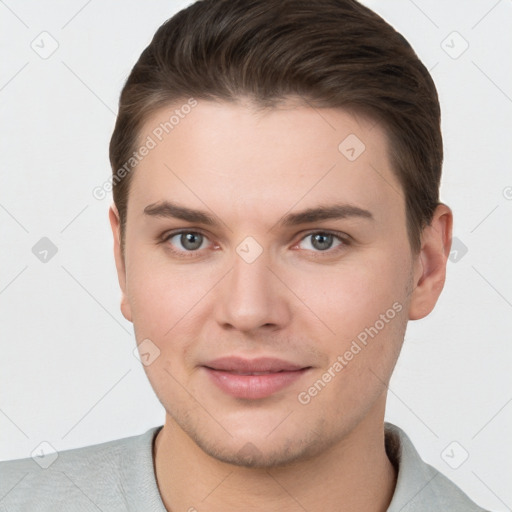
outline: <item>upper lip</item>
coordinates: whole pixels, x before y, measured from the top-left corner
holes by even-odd
[[[208,368],[221,371],[242,372],[266,372],[295,371],[307,368],[307,366],[298,365],[284,360],[268,357],[262,357],[250,359],[234,356],[228,356],[215,359],[203,365]]]

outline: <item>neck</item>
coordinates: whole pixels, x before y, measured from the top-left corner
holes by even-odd
[[[249,468],[236,466],[217,460],[202,451],[168,415],[164,426],[156,438],[154,448],[155,468],[159,489],[168,512],[199,510],[203,512],[230,512],[235,510],[281,512],[301,510],[316,511],[385,512],[391,500],[396,482],[395,471],[386,454],[384,440],[383,409],[379,422],[368,416],[330,449],[314,458],[279,467],[261,468]]]

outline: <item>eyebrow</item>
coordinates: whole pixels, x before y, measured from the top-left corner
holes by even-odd
[[[172,203],[168,201],[162,201],[162,202],[150,204],[144,208],[144,214],[149,216],[167,218],[175,218],[194,223],[199,223],[207,225],[216,225],[217,221],[213,216],[206,212],[189,208]]]
[[[312,223],[325,220],[332,220],[357,217],[355,218],[374,220],[373,214],[367,210],[351,204],[335,204],[311,208],[295,213],[288,213],[281,218],[276,225],[288,227],[301,224]],[[198,223],[213,226],[219,224],[215,217],[204,211],[189,208],[167,201],[150,204],[144,208],[144,214],[152,217],[171,218],[180,219],[192,223]]]
[[[311,208],[295,213],[290,213],[281,218],[278,224],[284,226],[292,226],[300,224],[316,222],[326,220],[333,220],[353,217],[374,220],[374,216],[370,211],[354,205],[346,204],[333,204],[335,205],[330,205]]]

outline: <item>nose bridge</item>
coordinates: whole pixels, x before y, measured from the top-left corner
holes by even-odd
[[[240,330],[252,330],[265,325],[281,325],[287,318],[287,309],[284,296],[278,289],[275,277],[268,267],[271,265],[269,252],[255,246],[254,242],[250,240],[239,245],[233,259],[232,269],[224,283],[218,298],[218,321],[225,325],[229,325]]]

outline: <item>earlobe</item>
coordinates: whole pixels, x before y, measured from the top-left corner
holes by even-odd
[[[415,320],[423,318],[432,311],[439,297],[444,286],[446,275],[446,267],[451,246],[453,217],[451,210],[447,205],[441,204],[435,210],[431,224],[423,229],[422,236],[422,245],[415,264],[416,271],[414,275],[413,289],[409,309],[409,320]]]
[[[119,214],[115,203],[112,203],[109,209],[109,216],[110,224],[112,229],[114,244],[113,243],[115,261],[120,289],[122,294],[120,308],[123,315],[128,321],[132,322],[131,308],[128,300],[126,286],[126,268],[124,258],[122,254],[121,247],[120,220]]]

